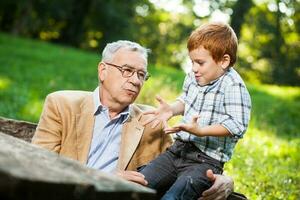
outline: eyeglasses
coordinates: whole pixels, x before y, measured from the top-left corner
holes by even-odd
[[[121,66],[106,62],[103,62],[106,64],[114,67],[118,69],[121,73],[124,78],[127,78],[132,77],[135,72],[137,73],[137,76],[140,81],[143,82],[148,80],[150,76],[150,74],[147,74],[149,73],[141,70],[137,70],[133,67],[130,66],[126,64],[122,66]]]

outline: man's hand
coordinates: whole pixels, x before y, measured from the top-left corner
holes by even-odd
[[[185,131],[197,136],[201,136],[200,130],[201,130],[197,122],[199,116],[195,116],[192,118],[192,122],[187,124],[180,124],[169,128],[165,128],[164,130],[166,134],[169,134],[181,131]]]
[[[126,180],[134,182],[140,184],[144,186],[145,186],[149,183],[145,180],[145,176],[142,174],[138,172],[134,171],[119,171],[115,174],[122,178],[126,179]]]
[[[155,128],[161,121],[163,124],[164,128],[168,127],[167,124],[167,122],[173,115],[172,107],[164,101],[161,97],[157,96],[156,95],[156,99],[159,103],[159,107],[156,109],[151,111],[147,111],[142,114],[147,115],[151,114],[152,116],[147,119],[143,124],[144,126],[152,122],[153,122],[151,128]]]
[[[202,193],[202,197],[199,198],[199,200],[226,200],[227,198],[233,191],[234,184],[232,179],[230,177],[223,175],[219,175],[213,174],[212,170],[207,170],[207,176],[210,180],[214,182],[211,188],[210,188]]]

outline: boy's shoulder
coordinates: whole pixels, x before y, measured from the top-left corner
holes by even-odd
[[[242,84],[244,87],[245,85],[245,84],[243,80],[239,74],[234,68],[230,67],[227,72],[224,76],[224,79],[223,80],[224,84],[229,86],[233,85]]]

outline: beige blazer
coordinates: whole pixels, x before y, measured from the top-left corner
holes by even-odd
[[[86,164],[91,143],[95,118],[93,111],[94,105],[92,92],[78,91],[59,91],[50,94],[47,96],[41,116],[35,133],[31,142],[49,150],[79,161],[83,164]],[[141,115],[142,111],[149,109],[149,106],[137,105],[130,105],[129,114],[129,118],[124,124],[122,128],[120,151],[117,168],[121,170],[135,170],[140,166],[146,164],[166,149],[173,142],[171,137],[162,133],[162,125],[152,130],[151,125],[143,126],[140,123],[147,118]]]

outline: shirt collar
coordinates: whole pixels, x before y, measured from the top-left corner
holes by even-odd
[[[99,114],[101,111],[103,106],[100,101],[99,89],[99,85],[93,92],[94,108],[93,112],[95,116],[96,115]]]
[[[106,110],[107,110],[107,106],[106,108],[105,106],[101,104],[100,95],[99,95],[100,90],[99,85],[93,92],[94,108],[93,112],[95,116],[96,115],[97,115]],[[122,112],[118,114],[115,118],[118,118],[122,116],[124,120],[123,119],[123,123],[127,121],[129,117],[129,106],[127,106]]]

